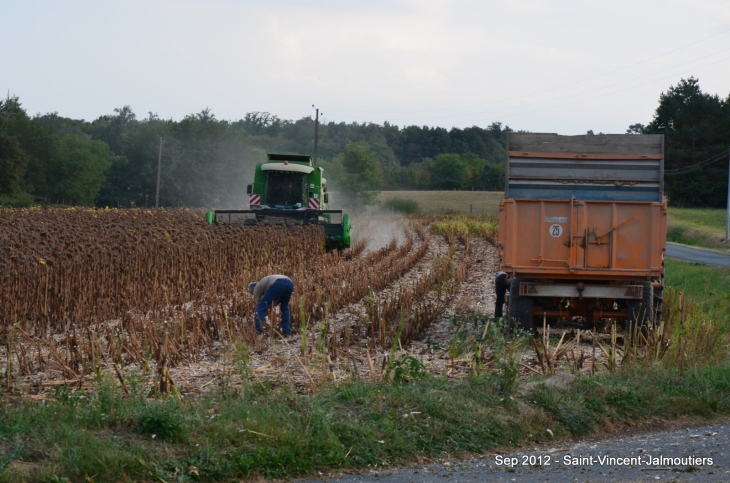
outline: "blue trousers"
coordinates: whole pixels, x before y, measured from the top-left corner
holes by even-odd
[[[257,305],[257,309],[255,317],[255,325],[257,333],[262,333],[262,324],[266,317],[267,311],[272,308],[276,302],[280,303],[282,316],[281,327],[282,333],[286,335],[291,332],[290,319],[290,311],[289,302],[294,289],[294,285],[292,281],[284,279],[279,279],[271,285]]]

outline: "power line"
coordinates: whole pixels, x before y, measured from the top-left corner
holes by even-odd
[[[701,168],[718,161],[724,157],[725,149],[723,152],[692,165],[673,169],[665,170],[665,174],[677,174],[685,172],[689,172]]]
[[[724,160],[727,153],[727,149],[723,149],[723,151],[716,155],[699,162],[693,165],[683,167],[669,170],[665,170],[664,175],[666,176],[670,176],[688,173],[704,167],[719,161]]]

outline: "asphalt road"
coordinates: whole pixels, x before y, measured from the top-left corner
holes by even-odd
[[[391,470],[371,469],[368,473],[338,477],[324,476],[307,482],[348,483],[368,483],[505,482],[528,483],[561,482],[654,482],[661,481],[681,483],[698,482],[730,482],[730,425],[714,425],[616,438],[563,444],[551,449],[538,449],[511,454],[496,455],[465,461],[446,461],[416,468]]]
[[[726,255],[706,250],[699,249],[672,243],[667,243],[667,247],[666,256],[670,258],[691,262],[723,267],[730,267],[730,255]]]

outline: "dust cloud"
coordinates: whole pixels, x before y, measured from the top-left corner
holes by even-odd
[[[351,221],[353,228],[353,245],[364,239],[368,241],[365,250],[367,252],[376,251],[390,244],[395,239],[398,246],[404,244],[407,238],[405,230],[406,220],[404,216],[382,213],[370,213],[351,216]]]

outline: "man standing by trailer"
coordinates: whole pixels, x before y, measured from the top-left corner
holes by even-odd
[[[248,292],[252,294],[257,305],[257,309],[255,315],[255,326],[258,334],[262,334],[262,326],[266,317],[267,311],[277,305],[281,305],[281,316],[282,314],[281,329],[283,334],[287,335],[291,333],[290,319],[290,311],[289,302],[294,289],[294,284],[291,279],[283,275],[275,274],[263,278],[258,282],[251,282],[248,286]]]

